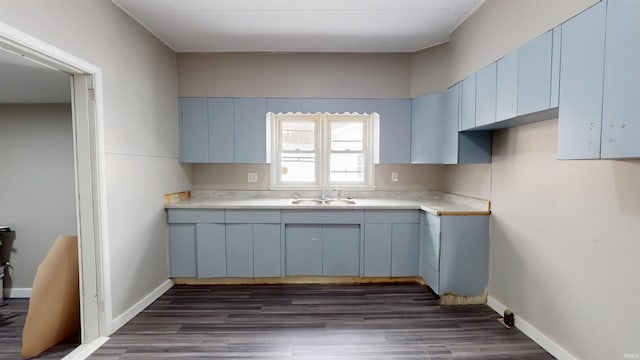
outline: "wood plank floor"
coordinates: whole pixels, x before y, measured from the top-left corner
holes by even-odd
[[[19,359],[19,355],[22,345],[22,333],[28,308],[28,299],[5,299],[5,304],[0,306],[0,359]],[[75,349],[79,343],[79,336],[75,335],[55,346],[39,356],[38,359],[60,359]]]
[[[496,320],[498,315],[487,306],[442,307],[437,304],[437,297],[428,287],[412,283],[399,284],[325,285],[175,286],[120,330],[89,359],[370,359],[553,359],[553,357],[516,329],[506,329]]]

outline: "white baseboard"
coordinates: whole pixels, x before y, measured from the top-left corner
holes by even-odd
[[[110,329],[108,330],[109,334],[112,334],[132,319],[162,295],[174,285],[174,280],[168,279],[146,296],[137,303],[123,313],[112,320]]]
[[[86,359],[105,343],[109,340],[109,337],[100,337],[87,344],[83,344],[79,346],[70,353],[65,356],[62,360],[84,360]]]
[[[10,298],[30,298],[31,296],[32,288],[5,288],[3,294],[5,299]]]
[[[515,326],[517,328],[543,348],[559,360],[579,360],[579,359],[567,351],[554,341],[516,313]],[[487,300],[487,305],[501,315],[502,315],[507,307],[491,296],[489,296]]]

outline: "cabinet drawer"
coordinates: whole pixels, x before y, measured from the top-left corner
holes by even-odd
[[[423,225],[427,227],[433,231],[440,233],[440,222],[441,218],[438,216],[428,213],[422,213],[423,220]]]
[[[224,210],[220,209],[168,209],[168,217],[169,223],[224,223]]]
[[[322,210],[317,211],[315,210],[294,210],[292,211],[283,211],[282,216],[282,221],[285,223],[312,224],[360,224],[364,221],[363,211],[359,210],[328,210],[330,211]]]
[[[254,224],[263,223],[280,223],[281,221],[280,210],[225,210],[225,223],[250,223]]]
[[[384,224],[395,223],[419,223],[419,212],[415,210],[366,210],[365,215],[365,223],[380,223]]]

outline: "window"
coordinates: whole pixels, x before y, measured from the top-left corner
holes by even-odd
[[[320,188],[328,186],[353,187],[373,187],[373,171],[371,146],[373,115],[363,115],[316,113],[318,114],[271,114],[274,138],[272,174],[272,183],[275,187],[298,188]]]

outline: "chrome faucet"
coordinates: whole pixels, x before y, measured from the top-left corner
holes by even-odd
[[[325,200],[329,199],[328,198],[326,190],[321,190],[321,194],[320,199],[324,201]]]

